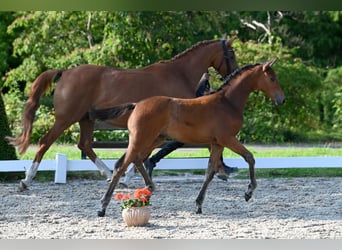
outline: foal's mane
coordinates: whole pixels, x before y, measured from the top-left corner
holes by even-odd
[[[159,62],[161,63],[172,62],[176,60],[185,56],[194,50],[198,48],[203,47],[216,42],[219,40],[215,39],[213,40],[207,40],[201,41],[195,44],[189,48],[182,52],[176,55],[172,58],[168,60],[163,60]]]
[[[244,72],[248,70],[250,70],[257,66],[261,65],[261,63],[258,63],[254,64],[249,64],[236,69],[224,79],[224,83],[215,91],[213,93],[217,92],[223,89],[225,86],[230,85],[230,82],[234,79],[236,78]]]

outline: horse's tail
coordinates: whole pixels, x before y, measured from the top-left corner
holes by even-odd
[[[89,110],[89,118],[93,120],[96,119],[104,121],[106,120],[115,119],[120,117],[130,112],[135,108],[136,104],[137,103],[127,103],[129,104],[124,104],[103,109],[93,109]]]
[[[36,111],[39,106],[39,101],[44,92],[50,87],[53,81],[61,76],[63,70],[49,70],[40,74],[37,78],[33,83],[31,88],[29,97],[25,105],[24,111],[22,117],[22,122],[23,126],[22,133],[16,138],[8,136],[5,137],[9,142],[12,145],[18,148],[18,150],[21,155],[25,153],[28,147],[30,142],[30,138],[32,131],[32,126],[35,116]]]

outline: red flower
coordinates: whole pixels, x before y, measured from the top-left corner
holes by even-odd
[[[120,206],[122,209],[130,207],[138,207],[147,206],[151,205],[150,201],[150,197],[152,196],[151,190],[150,192],[147,188],[142,188],[144,189],[136,189],[134,193],[134,197],[135,198],[131,199],[131,193],[124,194],[122,193],[117,193],[114,197],[115,200],[121,200],[123,201]]]
[[[114,198],[116,200],[122,200],[124,195],[121,193],[117,193]]]
[[[134,194],[134,199],[138,199],[144,202],[145,202],[151,197],[152,193],[146,188],[142,189],[137,189]]]

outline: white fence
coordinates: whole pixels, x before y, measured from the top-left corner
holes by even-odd
[[[326,157],[292,157],[270,158],[256,158],[256,168],[334,168],[338,168],[342,167],[342,157],[336,156],[337,157],[328,156]],[[55,171],[55,183],[66,183],[67,171],[94,171],[99,169],[89,160],[68,160],[66,155],[62,154],[56,154],[56,160],[43,160],[39,167],[39,171]],[[198,169],[207,169],[208,158],[164,158],[158,164],[158,169],[163,170]],[[25,171],[31,166],[32,162],[31,160],[14,160],[10,161],[0,161],[0,172],[20,172]],[[247,163],[241,158],[225,158],[224,160],[229,166],[241,168],[248,168]],[[112,169],[117,159],[111,160],[103,160],[105,164]]]

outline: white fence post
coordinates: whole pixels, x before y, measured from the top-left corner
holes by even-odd
[[[56,162],[55,179],[55,183],[61,183],[65,184],[66,183],[67,173],[67,156],[64,154],[57,153],[56,156]]]

